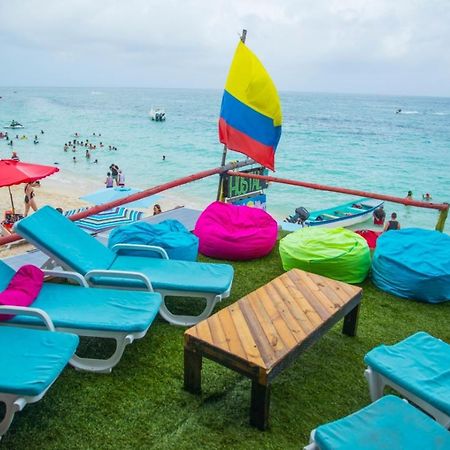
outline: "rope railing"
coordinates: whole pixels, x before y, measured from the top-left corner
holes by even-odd
[[[237,172],[230,170],[226,172],[228,175],[274,182],[313,189],[320,190],[343,193],[346,194],[383,200],[401,204],[423,208],[439,210],[440,214],[438,221],[436,225],[436,230],[443,231],[449,208],[449,203],[437,203],[420,201],[388,195],[369,192],[360,190],[350,189],[307,182],[293,180],[289,179],[270,176],[247,173]]]
[[[89,208],[86,210],[68,217],[69,220],[75,221],[121,205],[145,198],[167,190],[176,187],[195,181],[214,175],[224,173],[231,169],[235,169],[249,165],[254,164],[253,160],[248,159],[240,162],[233,162],[226,165],[203,171],[190,175],[162,184],[150,188],[123,198]],[[22,239],[18,234],[11,234],[10,236],[0,237],[0,246],[8,244]]]

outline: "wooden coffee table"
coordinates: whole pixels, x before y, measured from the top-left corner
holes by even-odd
[[[362,292],[361,288],[297,269],[293,269],[247,295],[238,301],[187,330],[184,335],[184,386],[186,390],[197,394],[201,392],[201,379],[202,357],[206,357],[248,377],[252,380],[250,423],[263,431],[268,425],[270,398],[270,382],[287,367],[304,351],[315,342],[337,322],[344,317],[343,333],[350,336],[355,336]]]

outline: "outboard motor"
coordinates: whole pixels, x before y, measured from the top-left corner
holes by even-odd
[[[303,227],[304,226],[304,222],[309,218],[310,214],[308,210],[303,207],[299,207],[295,209],[295,214],[288,217],[284,220],[287,222],[299,224]]]

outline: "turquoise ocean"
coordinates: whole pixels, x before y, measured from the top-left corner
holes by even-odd
[[[23,161],[59,165],[63,180],[97,180],[101,189],[110,163],[116,163],[126,175],[127,185],[140,188],[149,187],[220,165],[222,146],[218,141],[217,124],[222,94],[220,90],[112,88],[22,88],[0,88],[0,127],[11,136],[26,135],[28,140],[14,139],[13,148]],[[420,199],[423,193],[429,192],[436,202],[450,201],[450,98],[407,97],[282,92],[283,131],[276,157],[276,176],[404,197],[411,189],[415,198]],[[345,203],[355,198],[340,194],[294,187],[272,183],[267,191],[268,211],[278,218],[283,218],[300,205],[313,210]],[[216,198],[218,176],[188,184],[171,192],[180,198],[180,203],[204,206]],[[386,212],[397,211],[402,226],[434,227],[438,212],[387,203]],[[97,144],[90,161],[85,158],[83,150],[79,147],[76,153],[63,151],[64,143],[74,139],[74,132],[81,134],[79,138]],[[148,113],[152,106],[161,106],[166,110],[166,122],[151,122]],[[10,158],[12,148],[0,139],[0,158]],[[4,129],[14,119],[26,127],[20,131]],[[229,151],[228,160],[243,159],[243,155]],[[39,144],[33,144],[34,135],[38,135]],[[109,145],[117,147],[118,151],[108,150]],[[72,162],[73,155],[79,160],[76,164]],[[98,148],[101,141],[106,147]]]

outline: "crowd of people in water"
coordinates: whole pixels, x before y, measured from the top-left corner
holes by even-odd
[[[86,160],[90,161],[94,151],[101,149],[106,149],[110,151],[118,151],[118,147],[114,145],[108,145],[108,146],[101,141],[98,144],[93,142],[88,139],[77,139],[81,137],[79,133],[75,131],[74,135],[75,139],[69,141],[64,143],[63,149],[66,153],[70,151],[75,153],[79,150],[84,150],[84,156]],[[96,138],[100,138],[102,137],[101,133],[95,133],[95,132],[91,135]],[[75,164],[77,161],[76,156],[72,156],[72,160]],[[92,162],[96,164],[99,161],[96,157]]]

